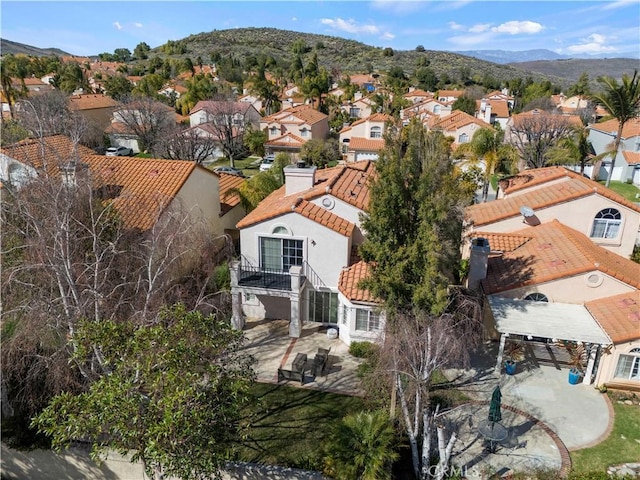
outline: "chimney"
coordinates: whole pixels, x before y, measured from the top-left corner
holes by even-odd
[[[471,249],[469,261],[469,270],[467,284],[468,288],[477,290],[480,284],[481,280],[485,279],[487,275],[488,259],[490,252],[490,246],[487,239],[480,237],[472,238],[471,245]]]
[[[315,176],[316,166],[306,166],[305,161],[300,161],[293,165],[288,165],[284,168],[285,182],[285,195],[288,196],[311,189],[315,183]]]

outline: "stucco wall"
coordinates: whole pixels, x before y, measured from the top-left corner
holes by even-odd
[[[205,220],[212,235],[220,235],[224,233],[223,223],[220,218],[219,186],[218,177],[213,173],[201,167],[196,167],[176,196],[176,198],[181,206],[186,209],[195,221]]]
[[[632,348],[640,348],[640,339],[615,345],[610,354],[604,354],[601,356],[594,384],[599,385],[605,384],[608,382],[615,382],[616,385],[627,385],[636,389],[640,388],[640,381],[636,380],[627,380],[614,377],[620,355],[629,353]]]
[[[600,272],[596,271],[533,286],[519,288],[499,293],[498,295],[505,298],[522,299],[526,296],[532,293],[541,293],[548,297],[549,302],[565,303],[582,305],[586,302],[625,293],[633,292],[635,289],[616,279]],[[594,285],[602,281],[598,286],[589,286],[588,280],[593,274],[600,278]]]
[[[240,233],[242,255],[248,259],[255,266],[260,266],[259,249],[259,236],[265,236],[298,239],[303,240],[304,258],[326,286],[331,287],[336,287],[341,269],[348,265],[350,254],[350,239],[296,213],[290,213],[268,220],[256,225],[242,229]],[[288,228],[291,235],[272,235],[272,230],[278,226],[282,226]]]
[[[590,235],[595,215],[601,210],[607,208],[616,208],[622,215],[622,233],[615,239],[592,239],[594,243],[627,258],[631,255],[638,233],[640,222],[640,213],[618,204],[600,195],[595,194],[587,197],[583,197],[573,201],[555,205],[535,211],[536,217],[543,223],[556,219],[562,223],[588,236]],[[525,229],[524,233],[526,234],[527,224],[523,223],[522,216],[518,215],[513,217],[486,225],[474,227],[473,230],[486,232],[507,233]],[[535,229],[535,226],[527,228]]]

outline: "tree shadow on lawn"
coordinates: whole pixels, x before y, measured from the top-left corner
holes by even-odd
[[[309,460],[319,459],[322,445],[334,427],[346,414],[363,409],[363,399],[314,390],[287,386],[256,383],[253,389],[253,397],[245,411],[243,420],[250,425],[249,433],[235,453],[238,460],[255,463],[263,463],[302,468],[310,468]]]

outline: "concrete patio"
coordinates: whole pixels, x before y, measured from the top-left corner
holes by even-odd
[[[299,352],[307,355],[306,372],[303,384],[295,381],[287,381],[288,385],[305,388],[313,388],[325,391],[350,395],[362,395],[356,372],[361,360],[350,355],[348,346],[338,339],[332,339],[327,336],[327,328],[309,322],[304,324],[301,336],[297,338],[289,338],[288,320],[263,320],[259,321],[248,321],[244,329],[247,338],[246,351],[254,356],[257,361],[255,366],[258,382],[278,383],[278,368],[291,369],[293,360]],[[319,348],[329,349],[329,357],[324,375],[315,377],[311,373],[314,357]]]

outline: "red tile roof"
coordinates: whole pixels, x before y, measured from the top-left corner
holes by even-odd
[[[553,121],[554,124],[559,125],[568,123],[569,125],[582,126],[583,124],[579,115],[570,115],[551,113],[541,110],[536,109],[516,114],[511,117],[511,121],[515,126],[527,119],[538,118],[544,118],[547,124]]]
[[[484,292],[489,295],[530,285],[534,285],[595,271],[599,271],[635,288],[640,288],[640,265],[628,259],[596,245],[584,235],[556,220],[532,228],[507,234],[530,238],[516,248],[490,257],[486,279],[482,281]],[[478,236],[492,236],[495,242],[500,233],[487,234],[477,233]]]
[[[520,215],[520,207],[526,205],[536,210],[550,207],[565,202],[591,195],[599,195],[640,213],[640,207],[627,199],[600,184],[562,167],[546,167],[548,168],[527,170],[520,174],[507,180],[505,192],[508,196],[502,199],[470,206],[466,210],[467,219],[477,226],[485,225]],[[509,194],[554,180],[559,180],[565,178],[561,182],[539,188],[529,192],[525,191],[514,196],[509,196]]]
[[[637,136],[640,136],[640,118],[635,118],[625,123],[622,133],[622,138],[626,139]],[[590,129],[612,134],[617,133],[618,127],[618,119],[612,119],[601,123],[597,123],[589,125]]]
[[[636,290],[632,292],[596,300],[585,303],[585,306],[593,317],[594,317],[609,336],[614,343],[620,343],[640,339],[640,292]]]
[[[70,107],[75,110],[86,110],[106,108],[114,108],[120,104],[110,97],[100,94],[82,94],[80,95],[74,95],[70,97]]]
[[[222,173],[216,173],[219,177],[219,193],[221,208],[221,215],[225,214],[236,206],[240,204],[240,196],[234,191],[237,189],[246,181],[246,179],[237,175],[229,174],[220,172]]]
[[[460,110],[455,110],[450,114],[437,120],[432,126],[432,128],[437,130],[452,131],[467,125],[474,123],[483,128],[493,128],[491,125]]]
[[[352,302],[356,302],[379,303],[379,300],[372,296],[369,291],[358,287],[360,281],[366,278],[369,272],[368,264],[363,261],[360,261],[342,270],[340,276],[338,284],[338,289],[346,298]]]
[[[623,155],[627,164],[632,165],[636,165],[640,164],[640,152],[638,152],[622,151]]]
[[[377,151],[383,149],[385,145],[385,139],[373,139],[358,137],[352,137],[350,140],[348,149],[352,151],[367,151],[365,152]]]
[[[295,148],[299,148],[308,141],[290,132],[285,133],[285,134],[268,141],[264,145],[271,146],[286,147]]]
[[[272,193],[236,225],[239,229],[248,227],[253,225],[294,211],[326,227],[345,235],[350,236],[355,226],[346,220],[322,208],[310,203],[310,200],[329,194],[365,212],[369,199],[368,179],[376,172],[373,162],[366,161],[351,163],[347,165],[329,168],[316,171],[314,186],[306,191],[286,196],[284,186]]]

